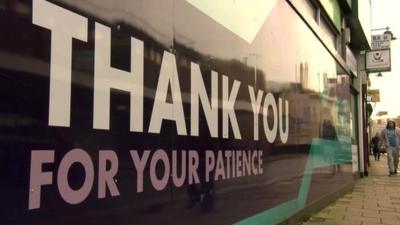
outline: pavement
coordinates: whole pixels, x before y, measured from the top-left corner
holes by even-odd
[[[389,176],[387,163],[387,159],[385,155],[381,155],[380,161],[375,161],[371,155],[370,159],[371,165],[369,168],[369,176],[357,180],[354,187],[353,191],[346,194],[317,213],[311,216],[307,222],[302,225],[400,225],[400,170],[398,175]]]

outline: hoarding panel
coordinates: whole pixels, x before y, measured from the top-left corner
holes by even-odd
[[[6,183],[0,189],[7,195],[1,209],[0,223],[7,224],[225,224],[254,222],[260,218],[268,224],[277,223],[313,202],[352,181],[349,135],[349,80],[323,46],[285,0],[276,2],[251,43],[186,1],[118,1],[114,2],[80,1],[64,1],[50,2],[37,0],[32,3],[11,2],[1,14],[0,29],[4,31],[0,37],[1,107],[1,177]]]

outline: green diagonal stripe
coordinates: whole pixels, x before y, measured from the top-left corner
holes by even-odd
[[[291,200],[284,203],[235,223],[235,225],[264,225],[266,224],[271,225],[278,224],[300,210],[305,207],[311,182],[313,170],[317,168],[325,167],[338,164],[348,163],[352,163],[351,145],[350,143],[346,143],[335,141],[319,139],[314,139],[312,143],[309,155],[305,166],[304,173],[297,198]]]
[[[297,211],[297,198],[290,201],[289,201],[277,206],[263,212],[250,217],[238,222],[239,223],[235,223],[235,225],[269,225],[276,224],[282,221],[288,217],[288,212],[293,212]]]

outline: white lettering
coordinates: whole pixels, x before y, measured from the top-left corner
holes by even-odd
[[[81,149],[71,149],[63,158],[60,163],[58,171],[57,180],[58,188],[61,196],[67,203],[72,204],[78,204],[85,200],[89,194],[92,188],[94,180],[94,168],[93,163],[88,153]],[[68,181],[68,174],[71,167],[74,163],[78,163],[82,165],[84,170],[84,182],[78,190],[74,190],[70,185]]]
[[[169,178],[170,172],[170,166],[169,159],[167,154],[164,150],[160,149],[153,154],[150,164],[150,179],[153,186],[156,190],[160,191],[164,189],[167,186]],[[163,163],[162,164],[164,169],[164,173],[160,180],[157,176],[157,170],[156,166],[159,161]]]
[[[108,187],[109,190],[111,194],[111,196],[119,196],[120,194],[118,189],[114,180],[114,178],[118,171],[118,158],[115,152],[114,151],[106,150],[102,150],[99,152],[99,156],[98,187],[98,198],[105,198],[106,194],[106,188]],[[107,161],[110,162],[110,169],[108,170],[107,171],[106,164],[107,166]]]
[[[218,77],[216,71],[211,71],[211,105],[208,98],[206,90],[200,69],[198,64],[191,63],[191,136],[199,136],[199,98],[202,105],[211,136],[212,137],[218,137]]]
[[[205,178],[206,182],[209,182],[210,180],[210,174],[214,168],[215,164],[215,157],[213,151],[209,150],[206,151],[205,160],[206,158],[205,163],[206,163],[205,168]]]
[[[268,93],[264,101],[263,112],[263,121],[265,134],[267,139],[269,143],[273,143],[275,140],[277,133],[277,126],[278,128],[277,119],[277,108],[276,103],[274,97],[271,93]],[[272,131],[269,127],[268,122],[268,113],[269,107],[271,107],[273,111],[273,115],[271,116],[273,119],[273,126]]]
[[[185,120],[183,109],[181,93],[179,82],[179,79],[177,74],[176,61],[174,55],[170,53],[165,51],[163,57],[157,89],[154,101],[153,109],[149,129],[149,133],[160,133],[162,123],[163,119],[175,121],[178,135],[187,135]],[[172,99],[173,103],[166,103],[168,87],[170,84],[171,90]]]
[[[178,167],[177,163],[178,163],[177,155],[177,151],[175,149],[172,153],[172,176],[173,182],[176,187],[180,187],[184,184],[186,177],[186,160],[187,162],[186,155],[186,151],[182,151],[181,153],[181,157],[182,163],[180,167],[181,169],[181,175],[179,178],[178,173]]]
[[[48,185],[52,184],[52,180],[53,172],[42,172],[42,165],[46,163],[54,163],[54,150],[34,150],[31,154],[30,182],[29,189],[30,187],[29,194],[29,204],[28,209],[35,209],[40,208],[41,196],[41,186]]]
[[[130,153],[132,159],[137,172],[137,191],[138,193],[143,192],[143,179],[144,169],[150,154],[150,150],[145,150],[143,154],[141,160],[136,150],[131,150]]]
[[[52,31],[51,40],[50,78],[49,118],[48,122],[50,126],[70,127],[71,92],[72,43],[72,38],[78,39],[87,43],[87,38],[88,20],[84,17],[46,1],[42,0],[34,0],[32,3],[32,23],[48,29]]]
[[[257,93],[257,99],[255,96],[255,92],[253,87],[252,86],[248,86],[251,102],[253,114],[254,138],[254,140],[259,140],[259,114],[261,106],[262,97],[263,95],[263,91],[261,90],[260,89]]]
[[[196,183],[200,183],[199,178],[197,171],[199,164],[199,159],[198,152],[193,150],[191,150],[189,151],[188,160],[189,163],[188,168],[188,177],[189,175],[188,182],[190,184]]]
[[[283,129],[283,115],[284,115],[282,111],[282,100],[283,99],[279,98],[279,114],[280,118],[279,120],[280,138],[282,142],[282,143],[286,143],[288,139],[289,133],[289,105],[288,101],[285,101],[285,129]]]
[[[129,72],[110,67],[111,57],[111,33],[110,28],[96,22],[95,27],[95,68],[94,91],[94,97],[93,128],[98,129],[109,129],[110,117],[110,89],[113,88],[125,91],[130,92],[130,131],[143,132],[143,47],[143,42],[135,38],[131,38],[131,68]]]
[[[241,82],[234,80],[233,86],[230,95],[229,92],[229,80],[227,76],[223,75],[222,77],[223,79],[222,102],[222,120],[223,134],[223,138],[229,138],[229,120],[231,123],[234,136],[235,139],[241,139],[241,136],[236,116],[234,109],[234,106]]]

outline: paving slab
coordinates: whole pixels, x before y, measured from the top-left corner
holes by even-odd
[[[371,165],[369,168],[369,176],[357,180],[353,189],[352,192],[348,193],[335,201],[325,208],[311,216],[309,220],[303,223],[303,225],[345,225],[349,224],[354,225],[400,225],[400,170],[398,175],[390,176],[388,174],[387,162],[386,156],[381,156],[380,161],[375,161],[372,156],[370,159]]]

